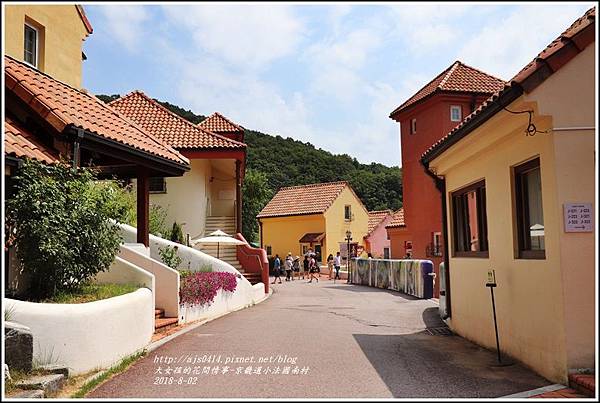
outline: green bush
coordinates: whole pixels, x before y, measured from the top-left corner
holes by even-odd
[[[136,192],[131,184],[125,187],[119,186],[115,182],[111,182],[110,190],[115,192],[114,208],[118,214],[118,221],[137,228],[137,209]],[[166,221],[168,213],[167,209],[159,205],[151,203],[149,209],[149,231],[151,234],[165,238],[169,236],[170,233],[166,225]]]
[[[159,254],[164,264],[173,269],[177,270],[182,261],[182,260],[178,255],[178,246],[166,246],[159,249]]]
[[[174,222],[172,227],[170,239],[171,241],[176,242],[181,244],[185,244],[185,241],[183,233],[181,224],[179,224],[176,222]]]
[[[120,220],[122,211],[115,211],[117,192],[107,191],[107,186],[112,189],[112,185],[96,182],[94,172],[87,168],[73,169],[65,164],[45,165],[29,159],[17,172],[15,178],[15,195],[6,202],[7,228],[14,241],[15,249],[23,270],[31,279],[28,298],[37,300],[53,296],[58,291],[76,289],[97,274],[109,268],[119,250],[121,239],[119,227],[109,219]]]

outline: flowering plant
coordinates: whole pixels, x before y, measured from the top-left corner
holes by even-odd
[[[219,289],[231,292],[235,291],[237,284],[236,277],[234,274],[226,272],[195,272],[182,276],[179,295],[181,304],[197,305],[212,304]]]

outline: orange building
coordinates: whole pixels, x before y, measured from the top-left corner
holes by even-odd
[[[464,64],[460,61],[456,61],[391,113],[390,118],[400,123],[403,179],[403,210],[401,216],[398,212],[396,219],[386,227],[391,245],[391,257],[395,259],[404,258],[409,252],[413,258],[433,260],[436,274],[439,274],[439,263],[443,261],[442,210],[440,195],[433,182],[420,164],[419,159],[423,152],[439,140],[473,111],[491,95],[504,87],[504,81]],[[436,281],[434,296],[439,296],[439,286]]]

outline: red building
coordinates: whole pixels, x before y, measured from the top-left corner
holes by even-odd
[[[419,161],[423,152],[449,132],[491,95],[504,87],[504,81],[456,61],[391,113],[389,117],[400,123],[401,148],[403,177],[403,215],[401,224],[386,227],[391,246],[391,258],[396,259],[404,258],[409,252],[412,258],[433,260],[436,274],[439,274],[439,265],[443,260],[442,218],[440,193],[435,187],[434,181],[426,173]],[[436,281],[434,296],[439,297],[439,286]]]

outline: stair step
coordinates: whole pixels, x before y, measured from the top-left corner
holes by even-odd
[[[167,327],[167,326],[174,325],[178,324],[178,318],[176,317],[166,317],[168,318],[163,318],[155,319],[155,330],[156,330]]]
[[[10,396],[10,398],[44,398],[45,394],[43,390],[41,390],[35,389],[37,390],[26,390],[18,393],[14,395]]]
[[[69,378],[69,368],[63,365],[57,364],[48,364],[40,366],[40,369],[50,374],[61,374],[65,376],[65,378]]]
[[[589,397],[595,397],[595,375],[591,374],[569,374],[569,386],[577,391],[582,394]]]
[[[40,375],[31,377],[15,383],[18,388],[24,389],[43,390],[45,394],[55,392],[62,388],[65,378],[63,374],[52,374],[48,375]]]
[[[155,310],[155,319],[163,318],[164,316],[164,309],[158,308],[156,309]]]

